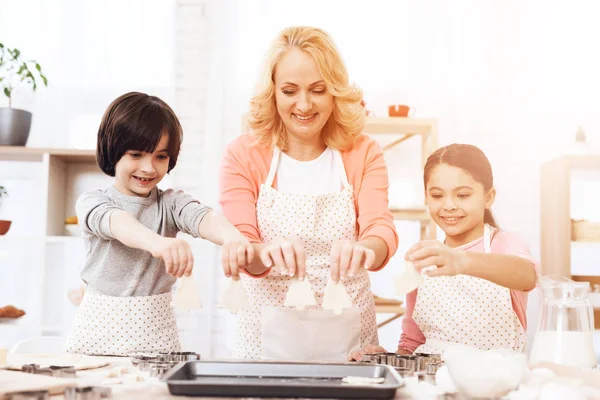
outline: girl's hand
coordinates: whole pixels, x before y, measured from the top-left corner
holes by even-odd
[[[362,268],[369,269],[375,261],[375,252],[371,249],[358,242],[346,240],[344,241],[338,241],[333,244],[330,257],[331,261],[330,270],[332,280],[337,283],[340,279],[344,279],[348,276],[354,276]]]
[[[428,276],[432,277],[439,276],[454,276],[463,273],[467,262],[467,255],[465,251],[451,248],[435,240],[425,240],[417,243],[408,250],[405,256],[406,260],[413,262],[415,269],[420,272],[424,268],[433,266],[437,266],[437,269],[426,272]]]
[[[264,246],[260,252],[259,256],[265,267],[270,268],[274,266],[282,271],[282,273],[292,276],[297,276],[300,280],[304,279],[306,272],[306,253],[302,242],[299,238],[293,237],[294,238],[280,239],[276,240]]]
[[[151,246],[151,253],[153,257],[163,259],[165,263],[166,272],[171,275],[179,278],[183,276],[190,276],[194,265],[194,258],[190,247],[187,241],[181,239],[161,237]]]
[[[406,355],[410,355],[414,353],[408,350],[403,349],[399,347],[396,351],[397,354]]]
[[[226,277],[231,277],[235,280],[239,279],[239,271],[245,268],[252,263],[255,253],[253,246],[242,234],[225,240],[221,249],[221,258],[223,271]]]
[[[384,353],[387,352],[386,349],[380,346],[376,345],[368,345],[364,347],[364,348],[352,351],[347,357],[347,361],[362,361],[362,356],[366,354]]]

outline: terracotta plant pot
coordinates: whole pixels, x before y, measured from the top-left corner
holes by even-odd
[[[6,234],[9,230],[11,225],[11,221],[4,220],[0,220],[0,235],[2,235]]]

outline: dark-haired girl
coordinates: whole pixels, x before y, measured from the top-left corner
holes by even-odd
[[[453,144],[439,149],[429,156],[424,169],[424,183],[427,206],[431,217],[445,233],[445,241],[421,240],[408,250],[405,257],[419,271],[432,266],[437,267],[426,272],[427,277],[418,289],[406,295],[406,312],[402,324],[402,333],[397,352],[406,354],[417,353],[442,354],[449,344],[455,343],[467,345],[483,350],[496,349],[508,349],[519,352],[524,349],[526,336],[526,308],[528,292],[535,287],[539,265],[531,255],[527,245],[515,234],[499,229],[490,210],[496,195],[491,166],[485,154],[477,147],[465,144]],[[353,353],[350,358],[359,360],[365,352],[386,351],[378,346],[366,346],[363,350]]]

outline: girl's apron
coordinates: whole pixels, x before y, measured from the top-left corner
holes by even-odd
[[[426,342],[415,350],[416,353],[442,354],[448,345],[452,343],[466,344],[482,350],[499,349],[511,349],[518,352],[523,350],[526,338],[525,331],[513,309],[510,290],[487,280],[465,275],[428,278],[419,286],[413,317],[426,338]],[[491,253],[491,227],[485,224],[483,242],[485,253]]]

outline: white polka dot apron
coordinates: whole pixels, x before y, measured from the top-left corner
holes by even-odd
[[[154,353],[180,350],[179,336],[175,319],[171,306],[171,293],[149,296],[124,297],[108,296],[95,292],[87,288],[71,329],[68,336],[65,351],[72,353],[95,355],[128,355],[144,353]]]
[[[269,174],[265,183],[261,187],[257,203],[257,220],[262,242],[268,243],[278,238],[294,236],[301,238],[306,254],[306,277],[311,285],[318,305],[302,311],[284,306],[284,300],[292,279],[273,267],[268,275],[259,279],[242,275],[242,280],[250,305],[249,310],[238,312],[234,358],[265,359],[300,361],[332,361],[343,362],[353,348],[362,344],[378,344],[374,301],[367,271],[363,269],[353,277],[349,277],[343,281],[353,302],[353,308],[343,310],[342,315],[336,315],[330,310],[322,310],[322,304],[325,286],[330,276],[330,253],[334,240],[356,240],[356,216],[354,204],[353,188],[348,182],[340,153],[334,150],[334,158],[340,172],[342,191],[320,195],[291,194],[279,192],[272,187],[280,156],[280,150],[275,148]]]
[[[518,352],[523,350],[526,338],[525,331],[514,311],[509,289],[480,278],[463,275],[426,278],[419,287],[413,317],[427,341],[415,350],[416,353],[442,354],[450,343],[470,345],[482,350],[499,349],[511,349]],[[484,251],[491,254],[491,227],[486,224],[484,228]]]

